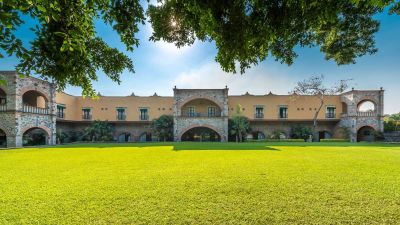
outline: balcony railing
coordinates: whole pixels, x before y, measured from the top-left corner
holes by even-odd
[[[287,119],[288,117],[288,113],[280,113],[279,116],[280,119]]]
[[[23,105],[23,112],[30,113],[39,114],[48,115],[49,113],[49,109],[45,108],[41,108],[27,105]]]
[[[0,105],[0,113],[2,111],[6,111],[7,109],[7,105],[3,104],[4,105]]]
[[[126,115],[117,115],[116,118],[117,120],[122,121],[126,120]]]
[[[326,113],[326,118],[336,118],[336,113]]]
[[[91,120],[92,119],[92,115],[82,115],[82,119],[85,120]]]
[[[57,112],[57,118],[64,119],[65,117],[65,113],[63,112]]]
[[[144,121],[148,121],[149,120],[149,116],[146,114],[144,115],[139,115],[139,120]]]
[[[213,113],[190,113],[184,114],[181,116],[186,117],[221,117],[221,113],[220,112],[217,112]]]
[[[377,113],[373,111],[359,112],[361,111],[357,112],[357,116],[362,117],[373,117],[377,116]]]
[[[255,117],[253,118],[260,119],[264,118],[264,114],[262,113],[257,113],[253,116]]]

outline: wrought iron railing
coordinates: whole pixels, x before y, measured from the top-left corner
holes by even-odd
[[[92,115],[82,115],[82,119],[85,120],[91,120],[92,119]]]
[[[126,120],[126,115],[118,115],[117,114],[116,119],[122,121]]]
[[[57,118],[64,119],[65,117],[65,113],[63,112],[57,112]]]
[[[327,113],[326,114],[326,118],[336,118],[336,113],[329,112]]]
[[[149,115],[145,114],[141,115],[139,115],[139,120],[144,121],[150,120],[149,119]]]
[[[254,116],[254,118],[259,119],[264,118],[264,114],[262,113],[256,113]]]

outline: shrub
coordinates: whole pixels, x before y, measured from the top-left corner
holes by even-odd
[[[313,132],[311,128],[309,127],[298,125],[291,128],[291,137],[295,139],[301,139],[306,140],[311,136],[313,135]]]
[[[281,130],[275,130],[275,132],[274,130],[270,136],[269,134],[269,139],[286,139],[287,137],[285,132]]]
[[[320,142],[348,142],[351,140],[347,139],[320,139]]]
[[[249,140],[249,142],[303,142],[306,140],[302,139],[265,139],[261,140]]]

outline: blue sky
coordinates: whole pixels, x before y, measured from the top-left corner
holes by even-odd
[[[248,70],[245,74],[229,74],[222,71],[214,59],[217,51],[214,42],[197,42],[192,46],[178,49],[172,44],[161,42],[152,42],[148,41],[152,31],[149,24],[142,26],[140,31],[137,35],[141,42],[140,46],[133,52],[126,52],[124,46],[119,40],[119,36],[109,27],[100,22],[96,22],[96,29],[99,35],[110,45],[123,51],[133,60],[135,68],[135,74],[125,71],[122,76],[122,81],[120,85],[112,82],[100,71],[98,81],[94,82],[94,86],[102,95],[121,96],[129,95],[133,92],[137,95],[147,96],[156,93],[160,95],[172,96],[172,89],[175,85],[179,88],[222,88],[228,85],[230,94],[239,95],[247,91],[252,94],[264,94],[270,91],[277,94],[286,94],[293,88],[297,81],[307,78],[313,75],[324,75],[328,85],[342,79],[352,79],[351,86],[357,89],[378,89],[382,86],[385,90],[385,113],[391,113],[400,112],[400,71],[400,16],[390,16],[386,14],[376,16],[381,22],[381,29],[376,35],[376,40],[379,51],[374,55],[367,55],[357,59],[357,63],[353,65],[338,66],[332,61],[326,61],[318,48],[300,48],[296,50],[299,56],[291,66],[279,63],[270,58]],[[0,59],[0,70],[13,70],[18,61],[15,57]],[[28,21],[27,25],[17,33],[23,36],[26,43],[32,38],[32,34],[27,28],[34,22]],[[80,95],[80,88],[74,87],[68,87],[65,92],[76,95]]]

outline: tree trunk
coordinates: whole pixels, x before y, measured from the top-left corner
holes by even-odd
[[[323,94],[320,98],[320,105],[318,109],[315,113],[313,120],[313,135],[316,136],[312,138],[315,140],[318,140],[316,139],[317,121],[319,113],[322,108],[324,104],[324,98]]]

